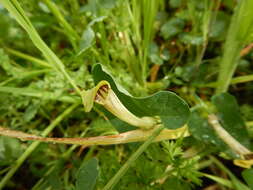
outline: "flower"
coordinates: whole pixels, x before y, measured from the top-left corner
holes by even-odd
[[[88,91],[86,91],[86,101],[90,101],[88,99],[94,98],[93,99],[93,101],[101,105],[113,114],[123,121],[124,121],[134,126],[146,129],[152,128],[156,123],[155,119],[151,117],[138,117],[136,116],[132,113],[125,107],[111,88],[109,83],[106,81],[100,81],[97,86],[92,89]],[[85,110],[90,110],[93,105],[91,106],[91,103],[86,102],[86,106],[88,106]]]

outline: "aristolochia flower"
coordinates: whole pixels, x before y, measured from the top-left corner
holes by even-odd
[[[94,100],[97,103],[103,106],[110,112],[116,116],[120,119],[134,126],[147,129],[152,127],[156,124],[156,120],[154,118],[150,117],[138,117],[131,113],[121,102],[111,88],[109,83],[106,81],[101,81],[97,86],[90,90],[85,92],[84,96],[84,105],[86,109],[86,111],[90,111],[93,105],[90,101]]]

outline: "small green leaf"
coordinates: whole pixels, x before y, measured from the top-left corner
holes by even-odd
[[[169,3],[169,5],[173,8],[179,8],[182,4],[182,0],[170,0]]]
[[[209,36],[212,41],[219,41],[224,40],[225,36],[226,36],[227,30],[229,23],[230,19],[229,15],[224,12],[220,11],[218,11],[217,16],[215,20],[215,22],[211,23],[210,32]]]
[[[167,128],[171,129],[175,129],[180,127],[184,125],[187,121],[189,117],[190,113],[189,108],[185,101],[175,94],[175,93],[167,91],[162,91],[150,96],[142,98],[136,98],[126,94],[119,90],[117,86],[112,77],[103,70],[100,64],[94,66],[92,73],[93,73],[94,80],[96,84],[103,80],[108,81],[112,89],[119,99],[128,110],[132,113],[138,117],[151,116],[149,117],[160,116],[161,120],[165,126]],[[110,119],[115,121],[115,117],[111,114],[103,110]]]
[[[239,107],[234,97],[228,93],[222,93],[212,97],[212,102],[216,107],[218,112],[218,116],[221,121],[221,123],[225,130],[238,141],[242,144],[247,147],[249,147],[250,143],[249,136],[245,125],[240,113]]]
[[[17,77],[22,73],[25,71],[20,67],[14,66],[11,62],[11,60],[10,60],[8,55],[5,53],[3,49],[0,49],[0,67],[2,67],[5,72],[9,75],[11,75],[15,77]]]
[[[79,45],[79,48],[80,50],[78,54],[79,55],[86,51],[86,50],[92,46],[92,43],[95,37],[95,33],[94,32],[90,26],[89,25],[85,31],[84,29],[84,31],[81,38]]]
[[[250,188],[251,189],[253,189],[253,168],[249,169],[247,169],[242,172],[242,175],[244,179]]]
[[[20,143],[21,142],[16,139],[2,136],[0,136],[0,166],[2,166],[10,164],[16,159],[19,157],[22,152],[22,148]]]
[[[78,174],[77,172],[76,190],[93,190],[99,173],[98,162],[99,161],[95,158],[93,158],[89,160],[84,162],[79,169]]]
[[[183,30],[185,23],[183,19],[174,17],[172,18],[165,23],[161,28],[161,35],[164,39],[168,39],[178,34],[183,31]]]
[[[185,33],[180,34],[179,37],[180,41],[181,41],[186,44],[197,45],[201,45],[203,42],[203,37],[199,35],[195,35],[191,34],[185,32]]]
[[[34,118],[38,111],[40,107],[40,103],[39,102],[35,102],[31,104],[26,108],[24,115],[24,121],[28,122],[32,120]]]

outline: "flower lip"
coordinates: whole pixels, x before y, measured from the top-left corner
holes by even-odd
[[[107,97],[109,92],[110,86],[107,84],[102,84],[104,85],[100,86],[96,93],[96,94],[94,98],[94,100],[96,103],[103,104],[103,103]]]

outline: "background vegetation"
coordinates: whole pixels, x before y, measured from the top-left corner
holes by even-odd
[[[98,107],[87,113],[84,110],[81,99],[83,90],[94,87],[98,77],[91,71],[99,63],[103,65],[103,70],[109,73],[121,91],[136,97],[144,97],[160,91],[173,91],[187,102],[191,111],[191,116],[181,114],[181,119],[187,117],[190,136],[154,143],[147,147],[141,146],[141,142],[106,146],[84,146],[22,141],[0,135],[0,189],[28,189],[39,190],[50,189],[54,190],[69,189],[108,189],[112,186],[116,189],[185,189],[232,189],[245,190],[252,189],[253,171],[251,167],[252,163],[253,111],[252,103],[253,87],[252,83],[253,39],[253,1],[249,0],[116,0],[20,0],[0,0],[0,126],[36,135],[56,137],[87,137],[107,135],[116,135],[120,132],[119,123],[107,116],[105,112]],[[123,177],[115,175],[132,154],[137,160],[132,160],[131,165]],[[245,148],[245,152],[240,152],[225,136],[224,131],[229,133],[235,141]],[[211,122],[220,120],[222,131],[218,131]],[[135,154],[140,150],[145,152],[139,155]]]

